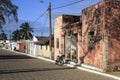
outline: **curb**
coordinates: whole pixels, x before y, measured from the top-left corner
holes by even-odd
[[[119,77],[112,75],[100,72],[92,70],[86,68],[80,67],[76,67],[76,68],[81,70],[93,73],[104,76],[112,78],[118,80],[120,80],[120,77]],[[75,67],[74,65],[69,65],[67,66],[74,67]]]

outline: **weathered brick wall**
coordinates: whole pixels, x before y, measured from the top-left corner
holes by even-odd
[[[76,62],[80,62],[79,57],[80,56],[79,53],[80,55],[79,45],[81,41],[80,42],[81,38],[81,29],[82,25],[81,20],[81,16],[67,15],[63,15],[63,31],[65,32],[64,35],[64,48],[65,56],[66,58],[71,60],[72,61]],[[71,56],[67,57],[69,56],[67,55],[72,55],[72,58]],[[75,51],[75,53],[71,53],[74,52]]]
[[[109,54],[108,59],[108,63],[109,65],[114,64],[115,64],[117,59],[120,59],[120,1],[114,0],[106,0],[105,5],[106,5],[105,8],[105,16],[106,14],[105,19],[105,25],[107,29],[108,27],[109,33],[109,38],[108,36],[109,43],[108,41],[109,45],[109,50],[108,48],[109,51],[108,56]]]
[[[62,36],[61,38],[62,26],[63,18],[63,17],[61,16],[57,17],[54,21],[54,55],[55,53],[54,58],[55,60],[56,58],[59,54],[59,51],[61,51],[61,44],[62,38],[61,40]],[[59,48],[57,48],[57,38],[59,41]]]
[[[77,27],[79,27],[79,23],[74,25],[73,23],[79,22],[80,18],[79,16],[66,15],[62,15],[58,17],[57,17],[54,22],[54,44],[55,58],[55,60],[58,54],[59,56],[59,51],[63,53],[65,53],[65,35],[70,35],[72,31],[72,34],[75,34],[73,33],[77,34],[77,30],[78,32]],[[59,39],[59,48],[57,48],[57,39]]]
[[[103,44],[102,37],[102,33],[104,32],[102,32],[104,28],[103,27],[103,18],[104,20],[103,15],[104,10],[103,3],[101,2],[99,3],[98,3],[92,6],[87,8],[82,11],[82,42],[83,52],[85,53],[80,52],[83,53],[80,55],[83,55],[85,65],[86,64],[87,64],[102,68],[103,64],[103,60],[102,56],[103,58],[102,50]],[[92,38],[88,37],[92,34]]]
[[[100,2],[83,10],[82,13],[82,30],[77,30],[78,40],[77,46],[78,50],[78,60],[83,60],[85,64],[93,65],[94,66],[104,69],[106,69],[108,64],[114,64],[116,59],[120,59],[120,22],[120,1],[114,0],[106,0],[105,5],[104,7],[104,2]],[[56,18],[54,24],[54,39],[55,58],[56,60],[56,56],[59,54],[59,51],[63,51],[64,53],[64,43],[65,43],[64,39],[65,35],[67,35],[71,33],[71,24],[79,20],[77,16],[63,15]],[[56,43],[58,38],[59,40],[59,48],[56,47]],[[66,27],[66,30],[64,31],[63,32],[63,27]],[[74,32],[73,30],[72,33]]]
[[[94,5],[83,10],[82,15],[82,41],[83,53],[81,52],[84,58],[84,63],[95,66],[99,67],[104,69],[108,67],[106,66],[109,65],[116,64],[116,60],[120,60],[120,27],[120,1],[118,0],[105,0],[105,3],[103,2],[98,3]],[[92,38],[90,38],[90,37],[92,33]]]

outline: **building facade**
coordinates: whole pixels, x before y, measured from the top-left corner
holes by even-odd
[[[117,64],[117,60],[119,62],[120,56],[120,39],[119,41],[120,35],[119,36],[120,28],[120,1],[116,0],[106,0],[103,2],[101,2],[94,5],[83,10],[82,13],[82,41],[84,52],[84,63],[95,66],[101,68],[105,70],[109,68],[108,67],[113,65],[115,65],[113,64],[119,65],[119,63]]]
[[[55,28],[54,33],[54,42],[55,56],[55,60],[57,56],[61,54],[65,54],[66,59],[68,59],[72,61],[77,62],[78,60],[79,55],[78,54],[78,37],[80,36],[81,28],[81,23],[80,19],[81,20],[80,16],[65,15],[61,15],[63,16],[58,16],[60,17],[56,18],[55,23],[54,30]]]
[[[55,19],[54,26],[54,41],[55,41],[54,45],[55,53],[55,57],[60,54],[58,53],[60,52],[64,54],[65,54],[66,58],[68,58],[72,61],[89,65],[97,67],[106,71],[107,70],[112,66],[120,66],[120,25],[120,1],[118,0],[105,0],[101,2],[100,2],[89,7],[83,10],[82,11],[82,16],[63,15]]]

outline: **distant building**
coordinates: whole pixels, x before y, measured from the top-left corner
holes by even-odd
[[[21,41],[17,41],[16,44],[16,50],[22,52],[26,52],[26,48],[27,42],[26,40],[19,40]]]
[[[52,36],[52,50],[51,52],[50,50],[49,41],[49,37],[41,36],[37,37],[35,37],[39,40],[33,44],[35,44],[35,45],[39,46],[39,51],[38,56],[46,57],[47,58],[53,59],[54,53],[54,41],[53,40],[54,40]]]

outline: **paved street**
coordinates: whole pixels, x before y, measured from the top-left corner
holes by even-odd
[[[65,66],[60,66],[56,65],[53,63],[49,62],[34,58],[24,55],[11,52],[0,49],[0,80],[115,80],[113,79],[108,77],[102,76],[87,72],[73,68]]]

